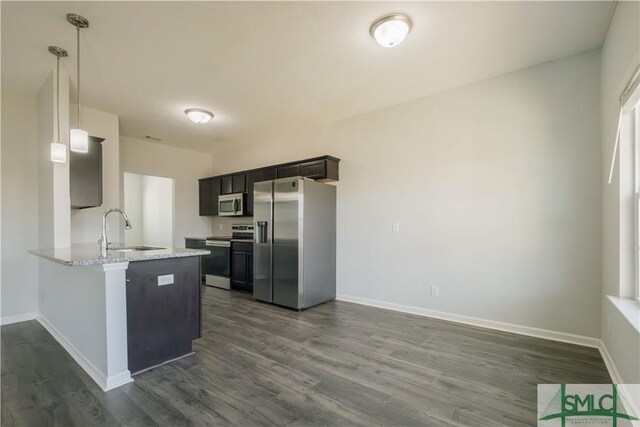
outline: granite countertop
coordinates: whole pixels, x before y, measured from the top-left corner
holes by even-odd
[[[78,244],[67,248],[45,249],[33,249],[28,251],[29,253],[63,265],[72,266],[84,266],[124,262],[130,262],[193,256],[209,255],[210,251],[202,249],[168,248],[149,250],[125,252],[109,250],[106,257],[102,255],[98,244]],[[127,245],[113,242],[110,246],[114,247],[122,247]]]

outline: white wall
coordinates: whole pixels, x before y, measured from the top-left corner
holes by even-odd
[[[199,198],[198,179],[213,175],[211,155],[122,136],[121,141],[121,170],[125,172],[162,177],[173,178],[175,199],[173,242],[176,247],[184,247],[184,238],[191,236],[209,236],[211,231],[211,218],[199,216]]]
[[[38,130],[33,120],[37,115],[37,99],[35,94],[15,93],[3,87],[2,94],[1,136],[2,142],[1,175],[1,226],[2,230],[1,243],[1,314],[3,322],[11,320],[12,316],[28,315],[32,317],[38,308],[38,278],[36,257],[28,254],[26,250],[38,247],[38,173],[37,164]]]
[[[174,203],[173,180],[170,178],[166,178],[150,176],[143,176],[143,198],[142,202],[143,210],[143,223],[144,245],[168,247],[173,247],[173,219]],[[184,244],[183,239],[178,239],[179,246]]]
[[[102,164],[103,198],[102,206],[93,208],[71,209],[71,243],[75,244],[82,243],[97,243],[101,236],[102,224],[102,215],[108,208],[118,208],[122,207],[120,192],[120,156],[119,127],[118,116],[82,106],[81,113],[81,127],[88,131],[90,135],[105,138],[102,144]],[[120,215],[114,213],[109,215],[107,223],[108,237],[109,241],[123,241],[124,223]],[[72,123],[75,123],[75,118],[72,118]],[[76,107],[72,106],[72,112]]]
[[[599,51],[592,51],[346,120],[310,132],[259,141],[215,154],[216,174],[325,154],[341,157],[338,191],[338,293],[351,296],[598,338],[600,333],[601,153],[599,137]],[[441,287],[438,299],[428,295],[431,284]],[[391,223],[400,221],[400,233],[391,233]]]
[[[128,263],[68,267],[42,258],[40,264],[41,271],[47,278],[46,282],[41,282],[40,291],[41,297],[38,320],[94,380],[105,391],[131,381],[127,358],[126,295],[126,271]]]
[[[602,267],[602,338],[625,383],[640,383],[640,335],[622,315],[605,295],[620,296],[621,292],[621,266],[625,260],[621,259],[620,222],[621,215],[620,208],[620,159],[618,159],[613,181],[611,185],[603,184],[602,191],[603,232]],[[619,110],[619,96],[640,61],[640,2],[618,2],[602,51],[601,107],[602,171],[601,183],[605,183],[608,176]]]
[[[131,229],[126,231],[124,235],[124,242],[128,245],[144,245],[143,232],[143,227],[139,226],[143,221],[143,213],[142,198],[143,190],[142,175],[128,173],[124,173],[124,209],[132,225]]]
[[[37,114],[38,144],[36,155],[38,174],[38,248],[66,247],[70,246],[70,200],[69,177],[69,163],[55,163],[50,161],[50,144],[57,138],[56,125],[56,86],[55,69],[47,77],[39,89],[37,98],[38,106]],[[60,110],[60,142],[68,145],[69,133],[69,78],[65,71],[60,70],[59,106]]]

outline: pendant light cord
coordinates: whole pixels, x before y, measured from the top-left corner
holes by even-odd
[[[80,26],[76,24],[77,34],[77,117],[78,129],[80,129]]]
[[[59,97],[59,70],[60,58],[61,57],[57,56],[56,75],[56,121],[57,137],[56,142],[60,143],[60,130]]]

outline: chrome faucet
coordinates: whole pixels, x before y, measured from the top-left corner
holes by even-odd
[[[109,244],[107,239],[106,228],[106,219],[108,214],[112,212],[119,212],[123,217],[125,221],[125,229],[127,230],[131,229],[131,224],[125,212],[121,209],[115,208],[111,208],[106,211],[103,215],[102,220],[102,237],[98,242],[101,247],[102,256],[106,256]]]

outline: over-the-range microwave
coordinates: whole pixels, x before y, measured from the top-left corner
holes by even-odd
[[[218,195],[218,216],[244,216],[245,198],[245,193],[235,193],[237,194]]]

